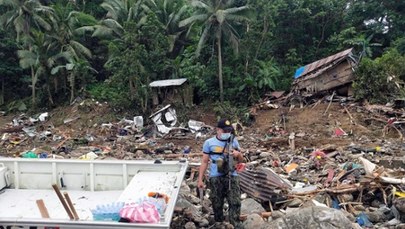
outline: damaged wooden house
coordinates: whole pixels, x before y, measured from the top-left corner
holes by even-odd
[[[189,106],[193,105],[193,90],[191,86],[188,82],[186,78],[180,78],[178,79],[171,79],[154,81],[149,84],[152,90],[152,101],[154,106],[165,104],[177,103]]]
[[[347,96],[351,96],[353,93],[352,86],[352,82],[354,78],[354,70],[358,63],[353,54],[353,49],[351,48],[335,54],[319,60],[297,69],[294,78],[295,78],[292,87],[292,92],[295,94],[299,94],[305,97],[311,96],[326,91],[336,91],[337,94]]]

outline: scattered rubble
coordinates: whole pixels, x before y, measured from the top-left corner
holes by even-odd
[[[241,218],[246,228],[343,228],[376,227],[397,228],[405,225],[405,167],[403,135],[405,129],[404,108],[385,105],[362,105],[337,96],[325,97],[299,108],[292,106],[288,107],[272,100],[263,101],[252,109],[256,121],[250,128],[238,124],[239,140],[243,148],[246,161],[245,170],[240,173],[240,182],[243,195]],[[120,159],[132,160],[137,159],[190,160],[190,171],[182,187],[172,221],[172,228],[214,228],[213,215],[209,199],[210,189],[201,194],[196,188],[199,162],[202,155],[201,148],[203,141],[214,134],[213,122],[205,122],[194,117],[184,122],[179,119],[174,106],[166,106],[146,118],[138,115],[108,119],[99,114],[108,114],[105,104],[85,100],[78,104],[73,104],[71,112],[57,117],[53,111],[30,116],[24,114],[15,117],[0,128],[2,149],[1,156],[45,159],[49,158],[93,160]],[[233,228],[228,223],[216,228]],[[281,94],[272,98],[280,99]]]
[[[332,229],[351,228],[352,224],[348,218],[340,211],[335,209],[325,207],[313,206],[311,207],[302,208],[295,210],[293,210],[282,217],[269,223],[265,228],[273,229],[294,228],[325,228]]]

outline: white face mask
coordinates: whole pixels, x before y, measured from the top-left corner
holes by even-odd
[[[231,137],[231,133],[221,133],[220,138],[222,140],[227,140]]]

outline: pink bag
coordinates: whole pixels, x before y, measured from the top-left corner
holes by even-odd
[[[120,217],[123,218],[130,220],[130,222],[145,223],[158,223],[160,219],[160,216],[158,211],[155,205],[152,204],[147,202],[144,202],[139,204],[135,203],[125,205],[120,211]]]

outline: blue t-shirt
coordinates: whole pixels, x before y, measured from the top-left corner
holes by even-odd
[[[226,175],[226,174],[218,172],[217,165],[215,161],[220,158],[224,159],[224,155],[223,152],[227,154],[228,146],[226,143],[228,142],[219,140],[216,136],[213,137],[208,139],[204,142],[203,147],[203,153],[208,154],[209,154],[210,160],[213,161],[210,165],[210,177],[215,177],[222,176]],[[236,138],[235,137],[232,144],[232,148],[235,149],[239,150],[240,146]],[[232,175],[237,176],[236,170]],[[225,151],[224,152],[224,147],[226,147]]]

